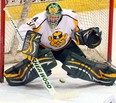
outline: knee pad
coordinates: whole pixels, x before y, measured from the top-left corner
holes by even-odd
[[[105,76],[102,76],[103,73],[101,75],[101,71],[104,72],[105,74],[106,69],[107,71],[107,66],[103,64],[92,61],[78,55],[74,53],[71,53],[66,59],[62,67],[66,72],[67,70],[67,74],[71,77],[76,78],[80,78],[85,80],[94,81],[98,82],[109,83],[111,82],[110,78],[106,78]]]
[[[89,60],[86,58],[80,56],[74,53],[71,53],[66,59],[66,60],[63,65],[62,67],[66,72],[67,70],[67,74],[71,77],[76,78],[81,78],[81,79],[95,82],[105,85],[110,86],[108,85],[113,85],[114,81],[115,83],[116,77],[116,70],[113,69],[107,65],[103,63],[100,63]]]
[[[56,59],[54,57],[50,49],[45,49],[41,50],[38,54],[37,57],[41,65],[45,71],[45,72],[49,71],[57,65]]]
[[[91,62],[87,60],[86,59],[86,58],[76,54],[72,52],[72,53],[69,54],[66,59],[62,66],[62,67],[66,72],[67,70],[67,75],[73,78],[80,78],[86,80],[87,79],[88,80],[92,77],[88,74],[90,73],[89,69],[86,68],[89,68],[89,63],[91,66],[95,64],[96,63]]]

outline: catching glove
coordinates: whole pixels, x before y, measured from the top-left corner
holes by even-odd
[[[99,45],[100,45],[102,38],[101,40],[101,36],[102,32],[98,30],[100,29],[97,27],[92,27],[94,28],[90,28],[86,30],[81,30],[78,32],[81,36],[81,41],[83,41],[83,44],[87,46],[89,46],[87,47],[92,49],[98,46]]]

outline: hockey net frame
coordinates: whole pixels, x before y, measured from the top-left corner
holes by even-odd
[[[8,25],[5,22],[5,13],[3,9],[6,6],[17,6],[14,2],[14,5],[11,1],[11,4],[9,1],[9,4],[6,4],[5,0],[1,0],[3,1],[0,1],[1,5],[1,13],[2,15],[0,16],[1,18],[0,17],[1,22],[0,27],[0,82],[3,82],[3,78],[4,66],[5,63],[16,63],[22,60],[23,58],[22,53],[20,51],[20,45],[18,51],[16,47],[15,49],[15,46],[12,47],[10,52],[9,53],[5,53],[5,34],[6,36],[5,31],[5,24]],[[110,61],[111,61],[112,49],[112,33],[113,29],[112,31],[113,27],[113,12],[114,0],[109,0],[110,3],[109,8],[109,20],[108,35],[108,46],[107,50],[108,48],[107,52],[108,51],[107,55],[107,59],[105,60]],[[24,23],[27,18],[28,13],[27,15],[29,9],[31,5],[33,0],[26,0],[25,4],[23,1],[21,5],[23,4],[23,7],[22,12],[20,16],[19,20],[17,24],[17,28],[18,27],[23,23]],[[37,1],[38,2],[34,2],[35,3],[45,3],[45,1],[47,2],[58,1],[62,1],[64,0],[34,0]],[[17,39],[15,35],[14,36],[13,43],[16,45],[18,45]],[[100,54],[100,58],[105,59],[101,57],[101,56]],[[88,53],[88,51],[84,52],[87,53]],[[27,13],[25,13],[26,11]]]

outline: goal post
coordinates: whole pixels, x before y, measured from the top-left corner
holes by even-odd
[[[5,0],[1,0],[0,3],[0,82],[4,82],[3,81],[4,76],[3,78],[4,67],[4,51],[5,37],[5,13],[3,9],[5,6]]]
[[[113,20],[114,6],[114,0],[110,0],[109,11],[109,21],[108,34],[108,39],[109,37],[108,44],[108,48],[107,52],[108,50],[107,57],[107,61],[109,62],[113,61],[111,60],[112,58],[112,44],[113,30]]]
[[[79,19],[81,23],[85,29],[92,27],[99,27],[102,32],[102,41],[99,47],[98,47],[94,50],[95,49],[90,49],[84,46],[80,46],[81,50],[82,49],[89,59],[102,62],[109,61],[111,61],[112,49],[112,42],[113,16],[113,12],[114,0],[69,0],[23,0],[12,0],[7,0],[9,2],[5,2],[6,0],[1,0],[0,3],[0,11],[1,9],[0,16],[0,80],[2,83],[3,79],[4,64],[9,63],[16,63],[24,59],[24,58],[21,52],[21,47],[16,37],[16,34],[11,22],[10,22],[9,18],[5,14],[3,9],[5,6],[12,17],[15,22],[16,22],[17,26],[18,27],[25,22],[38,13],[39,13],[45,10],[46,6],[51,2],[55,2],[55,1],[59,3],[63,9],[71,9],[78,13]],[[22,1],[24,2],[19,2]]]

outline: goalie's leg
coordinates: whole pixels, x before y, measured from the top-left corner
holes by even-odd
[[[95,82],[106,85],[111,85],[115,82],[116,76],[116,70],[110,67],[105,64],[103,64],[95,62],[89,60],[74,53],[70,53],[68,57],[66,59],[62,67],[63,67],[63,69],[67,71],[67,74],[71,77],[76,78],[80,78],[86,80]]]
[[[39,76],[34,67],[33,66],[32,62],[30,60],[26,59],[23,60],[23,61],[12,67],[8,69],[4,72],[4,75],[9,85],[14,86],[19,86],[24,85],[30,82],[36,78],[39,77]],[[48,49],[45,49],[40,52],[39,53],[38,58],[40,63],[48,76],[51,75],[51,69],[57,65],[56,62],[56,61],[53,55],[52,56],[52,52]]]

